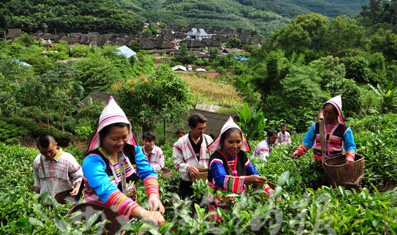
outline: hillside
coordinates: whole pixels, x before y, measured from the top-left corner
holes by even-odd
[[[38,30],[47,30],[68,33],[78,31],[82,32],[87,31],[97,31],[102,33],[106,33],[110,31],[120,33],[135,33],[139,31],[143,28],[143,23],[144,19],[138,18],[137,15],[131,13],[112,0],[99,0],[95,1],[91,0],[54,0],[50,1],[42,0],[26,0],[22,1],[16,0],[2,0],[0,3],[0,31],[6,29],[19,28],[26,32],[35,32]]]
[[[195,25],[200,27],[241,28],[255,31],[266,36],[285,25],[298,15],[314,12],[333,18],[339,15],[356,16],[361,10],[361,5],[365,4],[368,0],[351,0],[347,1],[337,0],[209,0],[205,1],[195,0],[115,0],[83,1],[57,0],[49,1],[39,0],[35,1],[31,0],[22,1],[14,0],[5,0],[0,2],[0,31],[12,28],[20,28],[26,32],[35,32],[39,30],[47,30],[67,33],[77,31],[97,31],[101,33],[106,33],[110,31],[118,33],[135,33],[142,30],[144,18],[182,26]]]
[[[317,12],[328,17],[335,17],[340,15],[355,16],[361,11],[361,5],[366,3],[366,0],[352,0],[348,1],[334,0],[232,0],[210,0],[206,1],[192,0],[187,1],[183,0],[149,0],[145,1],[131,0],[118,0],[122,6],[132,9],[145,18],[161,21],[168,24],[191,25],[196,25],[202,27],[242,28],[251,30],[255,30],[264,35],[266,35],[285,24],[298,15],[313,12]]]

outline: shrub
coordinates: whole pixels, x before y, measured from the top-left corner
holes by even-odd
[[[76,45],[71,49],[71,53],[73,57],[84,57],[88,56],[91,52],[91,48],[89,46],[83,45]]]
[[[0,120],[4,122],[4,126],[8,126],[8,131],[5,131],[9,137],[10,130],[15,134],[10,137],[16,137],[20,135],[30,135],[35,138],[43,134],[48,134],[53,136],[57,141],[60,146],[67,147],[71,140],[72,142],[73,136],[70,132],[63,132],[59,130],[54,127],[50,126],[50,128],[44,127],[39,127],[37,123],[29,121],[28,119],[16,118],[10,118],[2,117]]]

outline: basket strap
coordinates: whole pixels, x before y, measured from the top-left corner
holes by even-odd
[[[120,169],[121,177],[122,193],[126,194],[126,175],[124,161],[124,157],[122,152],[119,152],[118,154],[118,158]]]
[[[322,165],[324,169],[324,159],[325,161],[324,152],[324,144],[325,146],[324,139],[325,132],[324,127],[324,120],[321,120],[320,123],[320,132],[319,130],[320,136],[321,147],[322,159]]]
[[[324,137],[325,133],[324,126],[324,119],[320,121],[320,140],[321,144],[322,162],[322,167],[327,174],[328,175],[331,177],[334,182],[338,184],[343,184],[338,180],[333,176],[333,175],[329,173],[326,167],[324,166],[325,164],[324,147],[325,149]]]
[[[40,160],[40,162],[42,170],[44,177],[45,178],[46,178],[45,169],[44,170],[44,165],[43,160],[44,162],[44,157],[45,156],[41,155]]]

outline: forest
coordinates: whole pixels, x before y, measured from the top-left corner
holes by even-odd
[[[129,12],[117,3],[111,0],[91,1],[71,1],[67,0],[37,1],[29,0],[25,1],[11,0],[0,1],[0,28],[5,31],[5,29],[19,28],[26,32],[46,31],[62,33],[96,31],[102,33],[112,32],[117,33],[128,33],[132,34],[142,30],[144,19],[136,15]]]
[[[300,14],[306,14],[312,12],[317,12],[328,17],[335,17],[340,15],[355,16],[361,11],[361,5],[365,4],[366,0],[334,1],[317,0],[305,1],[287,1],[283,0],[271,1],[266,0],[260,1],[245,0],[241,1],[224,0],[216,1],[171,1],[148,0],[142,1],[126,0],[112,1],[108,0],[92,1],[74,1],[64,0],[38,1],[28,0],[24,1],[12,0],[5,0],[0,3],[0,29],[21,28],[26,32],[46,31],[62,33],[96,31],[102,33],[109,33],[107,32],[134,34],[142,30],[142,22],[148,19],[176,25],[196,25],[201,27],[242,28],[256,31],[263,35],[268,35],[273,31],[278,29]]]
[[[132,123],[134,135],[139,138],[144,131],[153,131],[158,138],[156,143],[164,150],[166,166],[174,172],[169,179],[160,174],[160,193],[166,209],[164,226],[156,228],[144,223],[134,222],[123,228],[133,233],[159,234],[262,234],[396,234],[397,230],[397,128],[397,67],[396,2],[370,0],[356,17],[341,16],[330,18],[318,13],[300,14],[270,34],[262,45],[255,43],[243,46],[246,61],[235,60],[235,55],[213,53],[207,60],[200,60],[183,45],[178,56],[161,55],[160,60],[147,51],[141,50],[136,57],[126,58],[118,53],[117,46],[92,47],[84,45],[70,45],[65,42],[53,43],[50,48],[27,33],[12,41],[0,41],[0,158],[4,163],[0,168],[0,172],[7,177],[0,181],[0,234],[94,234],[101,231],[100,224],[95,225],[96,216],[77,224],[68,224],[74,215],[66,215],[72,204],[60,205],[53,199],[48,207],[43,197],[33,192],[33,159],[39,152],[34,147],[34,139],[44,133],[49,133],[81,163],[87,142],[96,130],[98,118],[106,103],[92,102],[83,108],[81,100],[94,90],[116,94],[120,105]],[[171,159],[175,130],[187,122],[180,113],[188,113],[199,100],[206,104],[224,105],[221,112],[239,117],[239,124],[248,138],[251,150],[265,137],[268,128],[279,129],[281,123],[286,122],[292,135],[292,145],[276,147],[266,163],[254,158],[253,163],[261,174],[277,185],[275,197],[263,198],[261,193],[252,188],[237,197],[230,210],[221,211],[223,220],[214,229],[214,223],[208,220],[208,210],[205,199],[209,189],[203,180],[193,185],[196,193],[190,200],[171,201],[176,195],[179,176]],[[294,147],[299,145],[312,122],[317,120],[321,105],[330,98],[342,93],[343,117],[353,131],[358,153],[365,156],[364,178],[361,187],[349,189],[324,185],[326,178],[313,161],[312,150],[296,161],[290,157]],[[176,74],[170,68],[178,64],[199,66],[221,75],[214,79],[203,74]],[[147,208],[147,199],[142,195],[137,202]],[[228,87],[234,88],[220,98],[215,94],[224,91]],[[138,186],[138,196],[146,192],[141,182]],[[208,89],[196,90],[204,84]],[[208,48],[216,53],[219,48]],[[28,64],[20,63],[12,59],[17,59]]]

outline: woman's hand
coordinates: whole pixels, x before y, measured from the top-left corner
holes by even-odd
[[[251,184],[256,185],[262,185],[266,183],[267,179],[268,178],[257,175],[249,175],[251,176],[246,176],[244,182],[244,184],[249,185]]]
[[[350,168],[353,167],[354,163],[354,161],[346,160],[345,164],[346,168]]]
[[[146,211],[142,214],[141,219],[141,221],[152,224],[155,226],[160,226],[165,223],[165,220],[161,213],[157,211]]]
[[[163,205],[159,199],[159,196],[156,194],[151,194],[149,197],[148,202],[150,212],[151,211],[158,211],[162,214],[164,214],[165,210],[164,206]]]

